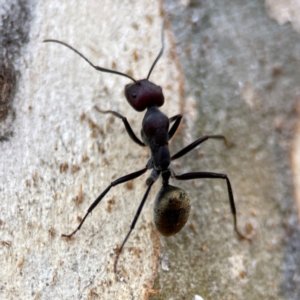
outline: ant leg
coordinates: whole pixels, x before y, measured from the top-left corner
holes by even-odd
[[[251,239],[245,236],[241,233],[240,232],[237,227],[237,222],[236,211],[233,194],[231,184],[227,175],[225,174],[214,173],[208,172],[190,172],[192,173],[187,173],[180,175],[175,175],[173,172],[171,176],[179,180],[187,180],[204,178],[209,179],[209,178],[214,179],[224,179],[226,180],[229,199],[231,210],[233,217],[234,225],[234,229],[239,237],[242,239],[246,239],[249,240]]]
[[[63,237],[71,238],[81,227],[87,217],[99,203],[102,199],[108,192],[111,188],[117,185],[128,181],[136,178],[140,176],[145,173],[148,169],[147,166],[146,168],[124,176],[112,182],[99,196],[92,204],[89,208],[84,217],[76,229],[70,234],[62,234],[62,238]]]
[[[230,146],[230,145],[224,135],[210,135],[208,136],[203,136],[203,137],[198,139],[192,143],[181,150],[177,153],[171,157],[171,160],[174,160],[182,156],[183,156],[195,148],[200,144],[204,142],[209,139],[223,139],[226,146]]]
[[[170,118],[169,117],[169,122],[171,123],[175,121],[175,122],[172,126],[168,133],[168,139],[170,140],[173,136],[177,130],[179,125],[182,118],[182,115],[179,114],[174,116]]]
[[[148,187],[139,206],[134,218],[134,219],[131,224],[130,229],[125,238],[121,246],[117,252],[114,264],[114,272],[117,273],[117,266],[119,257],[122,250],[131,233],[134,228],[137,221],[140,215],[142,209],[144,205],[149,193],[152,186],[155,181],[155,179],[153,180],[150,179],[149,181],[147,180]]]
[[[127,122],[127,118],[118,113],[118,112],[110,110],[104,111],[97,107],[99,106],[95,106],[95,109],[101,113],[106,114],[111,113],[109,114],[113,114],[116,117],[120,118],[123,122],[125,126],[125,128],[130,137],[134,142],[143,147],[147,146],[136,136],[131,127],[128,121]]]

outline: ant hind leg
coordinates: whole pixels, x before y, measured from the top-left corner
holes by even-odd
[[[181,180],[202,179],[225,179],[226,181],[229,200],[230,205],[234,223],[234,229],[238,236],[242,239],[251,240],[251,238],[244,236],[238,229],[237,224],[237,220],[235,204],[231,185],[230,181],[227,175],[225,174],[206,172],[196,172],[186,173],[181,175],[177,175],[172,172],[172,177],[176,178],[177,180]]]
[[[114,272],[116,275],[117,271],[117,266],[120,254],[121,254],[122,250],[130,235],[135,226],[136,223],[139,217],[143,207],[145,203],[151,188],[154,182],[154,180],[150,180],[146,191],[140,204],[134,218],[132,222],[129,230],[126,236],[117,252],[114,264]]]

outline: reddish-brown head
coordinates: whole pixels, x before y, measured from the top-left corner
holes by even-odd
[[[143,79],[135,82],[131,84],[126,85],[125,90],[125,96],[128,102],[135,110],[140,112],[145,110],[147,108],[152,106],[161,107],[164,103],[164,96],[161,87],[154,84],[147,79]]]

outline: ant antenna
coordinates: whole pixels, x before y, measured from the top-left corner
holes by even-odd
[[[164,19],[161,33],[161,41],[162,47],[158,55],[152,65],[149,71],[148,75],[146,79],[148,80],[156,64],[161,57],[163,53],[164,49],[164,33],[165,25],[168,15],[166,15]]]
[[[130,76],[124,73],[119,72],[114,70],[108,69],[102,67],[96,66],[90,61],[82,54],[77,50],[71,46],[66,43],[62,42],[58,40],[52,39],[48,39],[43,41],[44,42],[52,42],[60,44],[70,49],[76,53],[92,66],[94,68],[99,71],[104,72],[115,74],[126,77],[130,79],[135,82],[136,82],[136,80]]]

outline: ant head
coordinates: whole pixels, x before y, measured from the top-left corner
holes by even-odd
[[[161,107],[164,103],[164,98],[161,87],[154,84],[149,81],[149,78],[156,64],[162,55],[164,48],[164,27],[163,25],[161,35],[162,43],[162,47],[158,55],[152,65],[149,71],[147,78],[142,80],[136,80],[128,74],[94,65],[93,63],[77,50],[71,46],[63,42],[57,40],[51,39],[44,40],[44,42],[52,42],[60,44],[70,49],[76,53],[95,69],[101,72],[105,72],[110,73],[129,78],[134,82],[125,86],[125,94],[126,98],[129,103],[135,110],[140,112],[144,110],[149,107],[154,106]],[[166,19],[165,17],[164,24],[165,24]]]
[[[144,110],[149,107],[154,106],[161,107],[164,103],[164,96],[161,87],[154,84],[147,79],[143,79],[135,82],[131,84],[126,85],[125,90],[125,96],[128,102],[135,110],[140,112]]]

